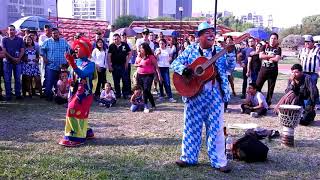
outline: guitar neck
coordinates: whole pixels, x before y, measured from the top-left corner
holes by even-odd
[[[216,54],[210,59],[206,62],[204,63],[202,67],[205,69],[207,68],[216,62],[217,60],[218,59],[226,53],[226,49],[222,49],[219,53]]]
[[[218,53],[216,54],[210,59],[205,63],[201,66],[205,69],[207,68],[216,62],[217,60],[218,59],[226,53],[227,53],[227,50],[225,49],[228,49],[235,44],[237,44],[246,39],[250,37],[251,36],[247,33],[244,34],[237,38],[234,42],[234,44],[229,45],[228,45],[224,48]]]

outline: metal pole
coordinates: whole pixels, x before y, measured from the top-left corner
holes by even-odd
[[[216,26],[217,24],[216,25],[217,19],[217,0],[215,0],[215,7],[214,18],[214,22],[215,36],[217,32]]]
[[[56,22],[57,28],[59,27],[58,16],[58,0],[56,0],[56,18],[57,24]]]

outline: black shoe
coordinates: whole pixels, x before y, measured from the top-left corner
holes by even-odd
[[[175,163],[180,167],[187,167],[196,166],[196,164],[191,164],[181,160],[177,160]]]
[[[1,94],[0,97],[0,101],[5,101],[5,99]]]
[[[219,171],[225,173],[230,173],[231,172],[231,168],[227,165],[226,166],[218,168],[215,168]]]
[[[23,97],[21,96],[16,96],[16,100],[23,100]]]

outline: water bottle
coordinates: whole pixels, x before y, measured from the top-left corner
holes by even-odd
[[[233,140],[231,136],[229,134],[226,139],[226,156],[228,160],[232,160],[233,158],[233,154],[232,150],[233,146]]]

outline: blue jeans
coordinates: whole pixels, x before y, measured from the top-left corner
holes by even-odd
[[[172,94],[170,82],[170,80],[169,67],[159,67],[161,76],[163,80],[163,82],[161,83],[159,83],[160,91],[160,96],[163,97],[164,97],[164,95],[163,86],[164,86],[166,93],[168,97],[168,98],[172,98],[173,97]]]
[[[144,109],[144,105],[142,104],[138,105],[132,104],[130,108],[130,109],[132,112],[141,111]]]
[[[57,82],[59,77],[59,71],[53,70],[54,69],[49,69],[47,65],[46,70],[46,79],[45,90],[45,94],[47,98],[52,98],[53,96],[52,88],[55,87],[56,87]]]
[[[15,93],[16,97],[21,96],[21,79],[22,65],[20,64],[13,64],[9,62],[4,61],[3,64],[4,75],[5,85],[6,96],[7,100],[10,100],[11,98],[11,93],[12,89],[11,86],[12,70],[14,74],[15,84]]]

